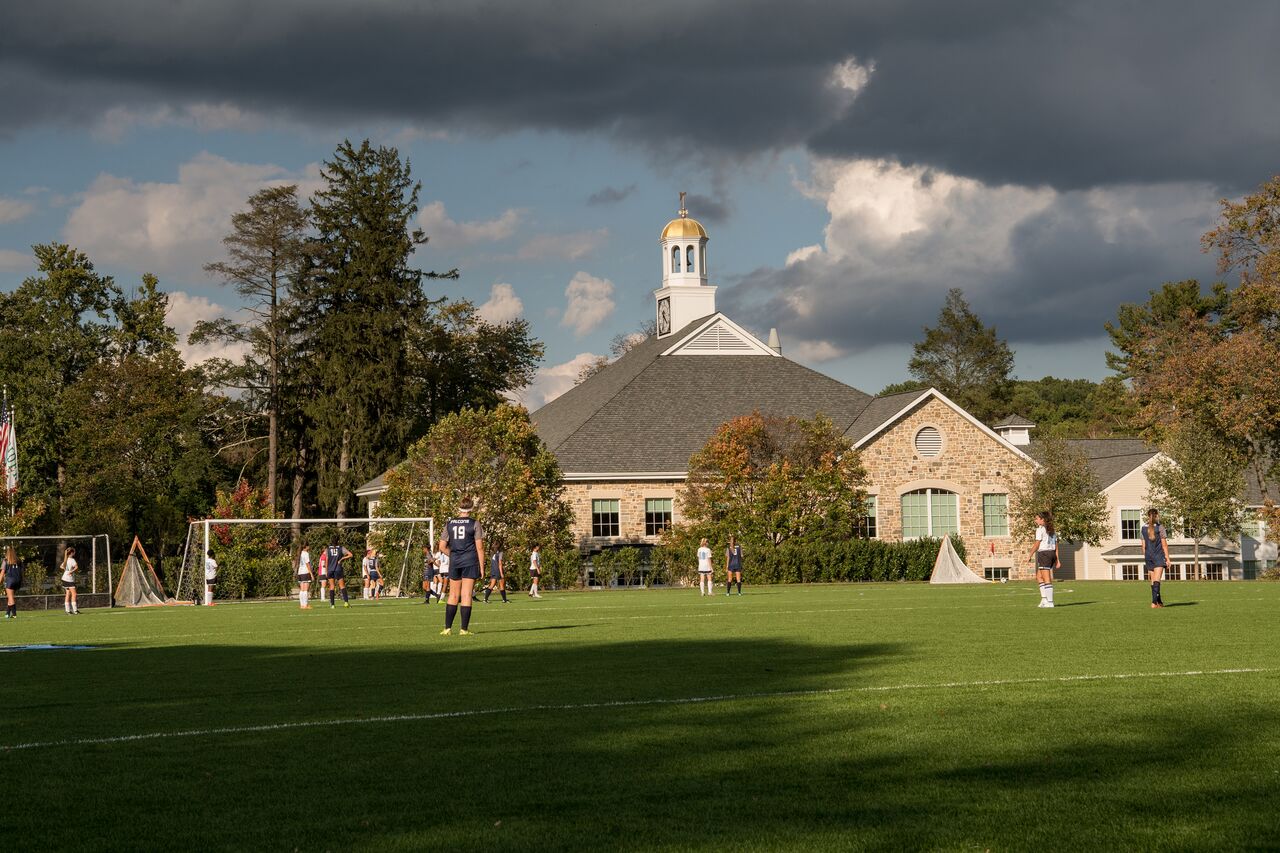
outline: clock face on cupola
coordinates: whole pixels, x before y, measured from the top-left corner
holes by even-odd
[[[667,223],[660,236],[663,286],[655,292],[657,312],[657,337],[663,337],[681,329],[692,321],[716,313],[714,295],[716,288],[708,284],[706,262],[706,245],[709,238],[702,224],[689,216],[685,204],[686,192],[681,192],[678,217]]]

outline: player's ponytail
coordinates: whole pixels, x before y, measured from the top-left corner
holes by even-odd
[[[1044,526],[1047,534],[1050,536],[1056,535],[1052,512],[1047,510],[1040,514],[1044,522]]]

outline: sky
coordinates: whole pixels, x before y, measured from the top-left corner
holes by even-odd
[[[776,326],[786,355],[869,393],[906,378],[911,349],[954,286],[1015,350],[1018,376],[1104,377],[1105,323],[1165,281],[1216,277],[1198,239],[1215,221],[1220,199],[1239,197],[1280,170],[1279,4],[1261,3],[854,0],[654,0],[640,5],[577,0],[485,0],[451,3],[402,0],[65,0],[0,6],[0,287],[10,290],[32,273],[31,244],[68,241],[127,289],[152,271],[172,295],[169,318],[177,330],[239,309],[234,293],[202,271],[220,252],[232,215],[262,186],[294,182],[305,195],[318,188],[320,167],[344,138],[396,147],[422,183],[419,221],[431,240],[414,258],[422,270],[460,269],[459,281],[427,285],[434,295],[471,299],[493,321],[525,316],[548,351],[536,382],[518,395],[532,409],[570,387],[581,366],[651,318],[662,269],[657,237],[687,190],[689,211],[709,230],[708,267],[720,309],[762,337]],[[214,351],[183,346],[193,362]]]

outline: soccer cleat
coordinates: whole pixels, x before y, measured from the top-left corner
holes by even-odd
[[[440,633],[441,636],[450,636],[452,632],[450,628],[444,628]]]
[[[472,634],[473,633],[466,629],[461,629],[459,633],[460,636],[468,636]]]
[[[344,608],[348,608],[350,607],[350,603],[348,601],[344,601]]]
[[[1150,606],[1153,610],[1159,607],[1159,605],[1154,602],[1152,602]]]

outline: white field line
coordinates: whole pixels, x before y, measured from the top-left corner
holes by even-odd
[[[51,741],[36,741],[0,746],[0,752],[72,746],[104,745],[159,740],[197,738],[225,735],[262,733],[347,725],[367,725],[452,719],[511,714],[521,714],[648,706],[672,706],[727,702],[780,699],[845,694],[860,694],[923,690],[949,690],[1060,683],[1065,684],[1142,679],[1202,677],[1218,675],[1267,673],[1275,670],[1266,668],[1228,668],[1228,669],[1080,675],[924,683],[727,694],[677,698],[660,698],[557,704],[545,704],[411,714],[385,715],[321,721],[294,721],[260,725],[234,726]]]

